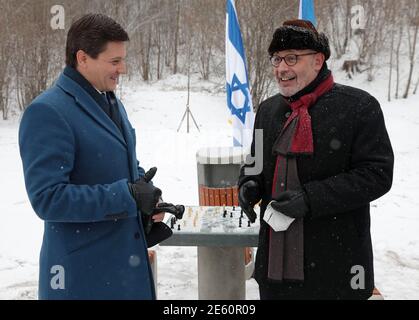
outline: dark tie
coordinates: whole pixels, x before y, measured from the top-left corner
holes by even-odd
[[[109,116],[112,120],[117,126],[121,132],[122,133],[123,132],[122,127],[122,121],[118,106],[117,101],[113,93],[112,92],[108,92],[103,94],[106,101],[106,103],[109,107]]]
[[[111,111],[109,102],[106,96],[106,93],[104,92],[102,93],[101,91],[100,96],[101,100],[100,105],[106,114],[111,118]]]

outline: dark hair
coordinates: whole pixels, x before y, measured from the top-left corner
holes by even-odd
[[[95,60],[99,54],[104,51],[107,43],[113,41],[130,41],[127,32],[115,21],[109,17],[101,14],[86,14],[72,24],[67,35],[66,50],[66,65],[76,68],[77,64],[76,53],[80,50],[82,50]]]

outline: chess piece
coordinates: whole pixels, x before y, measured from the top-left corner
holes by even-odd
[[[248,227],[252,226],[251,225],[251,223],[249,219],[248,221]]]
[[[223,215],[224,219],[227,215],[227,210],[224,210]]]
[[[180,224],[178,224],[178,226],[177,230],[180,231],[181,229]]]
[[[241,210],[241,213],[240,218],[243,218],[243,210]]]

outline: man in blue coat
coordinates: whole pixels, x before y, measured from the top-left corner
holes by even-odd
[[[146,179],[137,159],[135,150],[136,140],[135,132],[128,119],[124,107],[114,94],[120,75],[126,73],[125,63],[127,34],[121,26],[109,17],[97,14],[89,14],[74,22],[68,33],[66,48],[66,66],[53,87],[41,94],[29,105],[22,118],[19,133],[19,142],[27,192],[34,211],[45,222],[43,243],[40,256],[39,299],[155,299],[155,290],[148,258],[145,234],[138,212],[151,215],[155,209],[162,191],[149,182],[153,174]],[[153,215],[154,223],[163,220],[164,213]]]

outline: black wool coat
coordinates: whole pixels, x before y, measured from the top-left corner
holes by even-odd
[[[269,227],[262,218],[267,205],[270,201],[276,159],[272,151],[273,144],[290,114],[290,107],[279,94],[262,102],[256,115],[255,129],[263,129],[263,170],[259,175],[245,176],[243,165],[238,185],[252,178],[260,183],[262,195],[259,242],[256,259],[255,276],[261,291],[261,298],[270,299],[365,299],[371,296],[374,286],[373,254],[370,231],[370,202],[382,196],[391,189],[392,181],[394,156],[381,109],[377,100],[364,91],[343,85],[335,84],[331,91],[322,96],[309,110],[312,121],[314,152],[312,156],[299,155],[297,159],[299,179],[308,196],[310,212],[304,219],[304,269],[305,279],[303,283],[275,282],[267,279]],[[255,145],[253,140],[252,151],[254,156]]]

